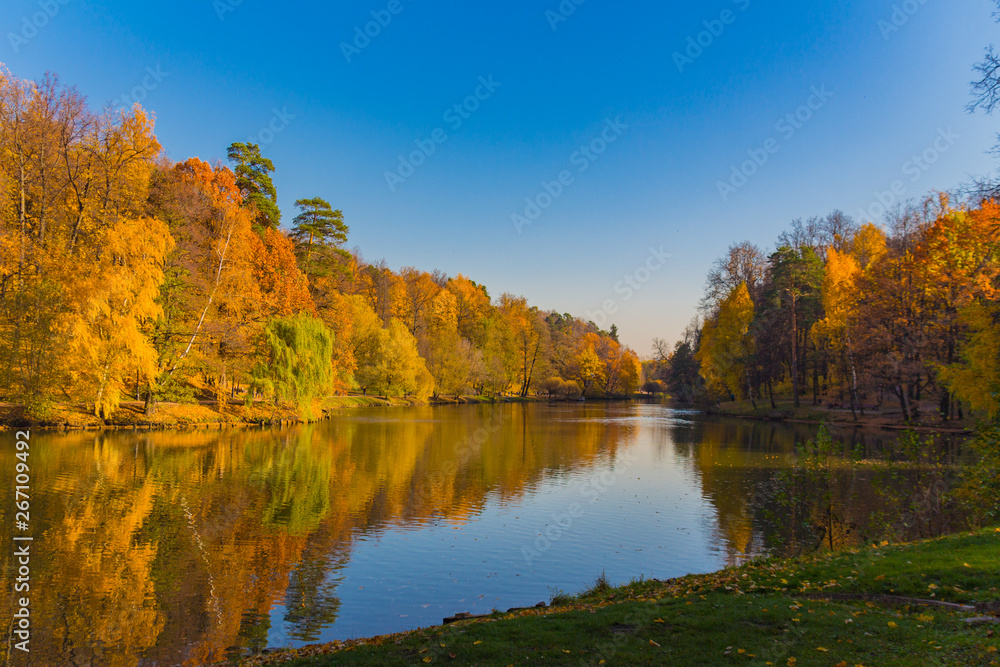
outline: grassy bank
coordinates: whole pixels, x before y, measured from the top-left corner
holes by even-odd
[[[285,664],[306,667],[333,665],[387,666],[420,664],[499,665],[537,664],[817,666],[950,665],[999,665],[1000,624],[969,625],[964,619],[987,616],[996,618],[1000,593],[1000,529],[991,530],[902,545],[884,545],[793,560],[764,561],[707,575],[690,576],[663,582],[648,579],[615,589],[602,585],[575,597],[558,596],[555,606],[501,614],[408,633],[279,652],[244,660],[245,665]],[[926,604],[916,600],[980,606],[978,611]]]
[[[933,405],[921,405],[921,419],[906,423],[900,409],[891,405],[884,405],[878,410],[865,409],[864,415],[852,413],[849,407],[829,407],[825,405],[813,405],[811,399],[803,398],[800,402],[800,407],[796,408],[791,398],[776,398],[774,407],[766,400],[758,400],[756,408],[750,400],[725,402],[703,408],[707,414],[766,420],[881,428],[891,430],[902,430],[911,429],[916,431],[969,433],[976,426],[976,420],[968,415],[962,420],[943,421]]]
[[[33,412],[18,404],[0,404],[0,430],[18,428],[47,429],[151,429],[156,430],[169,429],[235,427],[252,425],[306,422],[325,419],[341,410],[357,408],[381,408],[432,405],[480,404],[503,402],[541,402],[549,400],[544,397],[499,397],[471,396],[455,398],[440,398],[427,401],[410,398],[387,398],[375,396],[352,395],[331,397],[316,401],[313,419],[308,419],[289,406],[276,406],[272,403],[260,401],[249,407],[241,401],[232,401],[228,404],[207,400],[190,403],[159,403],[154,415],[146,416],[144,403],[138,402],[122,403],[111,419],[97,418],[84,404],[54,404],[41,411]]]

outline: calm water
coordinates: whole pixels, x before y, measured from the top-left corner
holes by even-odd
[[[239,649],[290,646],[397,631],[434,624],[458,611],[481,613],[548,600],[556,589],[577,593],[603,572],[616,584],[640,576],[663,578],[718,569],[764,550],[766,529],[751,506],[752,497],[780,467],[788,465],[795,443],[814,436],[812,427],[715,420],[654,404],[575,405],[477,406],[354,411],[323,424],[285,429],[168,433],[32,433],[31,552],[32,662],[13,651],[11,664],[148,665],[198,664],[223,658]],[[0,466],[4,591],[14,589],[14,433],[3,433]],[[0,596],[0,611],[10,619],[14,594]]]

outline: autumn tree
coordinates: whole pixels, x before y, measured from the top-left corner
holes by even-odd
[[[822,302],[825,318],[814,324],[812,333],[813,337],[828,344],[841,362],[844,375],[848,381],[852,413],[863,412],[859,392],[858,367],[856,361],[856,352],[853,337],[858,303],[861,297],[857,283],[860,271],[857,261],[849,254],[839,252],[831,247],[827,252],[827,263],[822,289]]]
[[[116,406],[127,377],[144,379],[150,370],[150,347],[141,332],[147,321],[157,315],[154,301],[164,255],[173,243],[165,227],[143,216],[150,177],[161,150],[153,131],[153,120],[140,108],[114,113],[93,114],[77,91],[62,87],[56,78],[48,76],[38,84],[16,80],[5,71],[0,73],[0,244],[0,340],[4,390],[19,392],[21,400],[42,405],[57,396],[90,402],[99,416],[108,416]],[[135,247],[123,246],[122,236]]]
[[[955,396],[969,406],[993,419],[1000,413],[1000,342],[1000,326],[995,315],[995,306],[977,302],[966,307],[962,313],[962,320],[969,330],[967,343],[962,351],[960,360],[941,371],[943,381]]]
[[[579,348],[573,360],[573,379],[578,382],[584,395],[594,387],[602,387],[606,381],[607,368],[596,350],[600,345],[600,336],[595,333],[587,333],[579,343]]]
[[[427,367],[434,379],[436,392],[448,395],[459,395],[464,393],[471,380],[474,365],[481,365],[482,352],[477,352],[469,341],[461,337],[458,331],[456,298],[452,292],[447,290],[439,290],[438,294],[432,299],[428,308],[427,327],[427,338],[424,344]]]
[[[750,367],[753,354],[753,342],[749,332],[754,318],[754,309],[746,284],[740,283],[720,305],[716,317],[706,320],[701,336],[701,344],[696,356],[702,375],[708,384],[717,391],[722,389],[737,396],[743,396],[753,399],[753,390]]]
[[[310,293],[308,280],[296,262],[294,242],[284,233],[274,228],[266,228],[260,236],[254,236],[251,240],[251,248],[253,267],[253,273],[260,295],[259,308],[260,316],[266,319],[275,316],[286,316],[301,312],[315,312],[315,306]]]
[[[527,396],[535,378],[538,367],[543,364],[546,356],[548,339],[548,329],[538,309],[529,307],[525,297],[515,297],[509,294],[503,294],[500,300],[499,311],[510,330],[516,352],[519,380],[518,394],[523,397]]]
[[[248,372],[253,339],[262,329],[248,327],[248,322],[257,316],[261,296],[253,274],[253,253],[259,242],[251,227],[252,217],[243,206],[234,173],[222,166],[213,167],[195,157],[168,169],[160,169],[154,176],[147,209],[151,215],[166,221],[176,242],[176,250],[168,257],[158,299],[163,315],[148,332],[158,355],[158,371],[146,385],[147,414],[155,411],[157,401],[184,396],[182,389],[196,371],[209,372],[225,378],[228,366],[238,359],[246,362],[241,370]],[[230,379],[235,380],[235,369],[229,368]]]
[[[748,240],[731,246],[723,257],[716,260],[709,272],[706,280],[705,295],[702,301],[702,308],[710,312],[731,294],[741,284],[745,285],[753,301],[758,302],[768,268],[767,258],[759,248]]]

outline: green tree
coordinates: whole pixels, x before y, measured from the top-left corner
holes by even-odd
[[[262,355],[263,359],[253,369],[252,387],[273,397],[275,403],[286,400],[294,403],[306,417],[312,417],[312,399],[324,391],[331,385],[332,373],[333,336],[322,321],[306,313],[300,313],[290,317],[272,319],[265,328]]]
[[[333,209],[331,205],[322,198],[317,197],[310,199],[300,199],[294,204],[301,210],[294,220],[291,237],[295,244],[297,257],[304,272],[310,277],[329,274],[332,264],[338,259],[343,260],[348,258],[350,254],[341,247],[348,239],[349,227],[345,224],[342,211]]]
[[[824,270],[822,261],[813,249],[807,246],[795,248],[785,245],[770,256],[772,282],[768,302],[774,308],[785,314],[790,336],[790,366],[795,407],[800,407],[800,392],[799,373],[801,368],[803,341],[812,323],[818,318]]]
[[[256,213],[256,226],[262,229],[269,227],[276,229],[280,223],[281,214],[277,204],[276,190],[270,175],[275,169],[272,161],[262,156],[259,145],[255,144],[233,143],[228,150],[228,159],[235,164],[234,171],[237,177],[237,186],[242,193],[245,205],[252,206]]]

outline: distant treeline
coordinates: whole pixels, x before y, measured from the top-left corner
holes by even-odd
[[[0,398],[41,409],[55,401],[85,402],[105,418],[124,400],[143,400],[150,412],[163,400],[188,400],[208,392],[222,399],[260,396],[293,403],[308,411],[315,396],[352,390],[388,395],[488,394],[545,392],[572,396],[633,394],[642,371],[636,353],[619,345],[615,328],[608,332],[567,315],[541,311],[509,293],[492,299],[485,287],[468,279],[406,268],[396,272],[344,249],[349,231],[341,212],[319,197],[300,199],[289,231],[282,229],[270,162],[255,144],[232,144],[228,153],[232,169],[193,158],[175,164],[166,159],[153,131],[153,119],[141,109],[95,113],[76,91],[49,77],[37,84],[0,73]]]
[[[909,420],[920,417],[920,402],[933,401],[944,420],[959,417],[969,408],[995,414],[1000,406],[1000,305],[997,301],[1000,208],[989,198],[964,207],[953,207],[942,193],[917,206],[901,207],[887,215],[883,226],[858,224],[841,212],[792,224],[778,239],[776,251],[767,254],[750,242],[733,245],[709,272],[700,317],[671,350],[663,340],[656,340],[657,360],[647,369],[649,378],[683,400],[751,399],[774,407],[775,394],[792,395],[797,407],[803,398],[816,404],[826,400],[859,413],[891,399]]]

